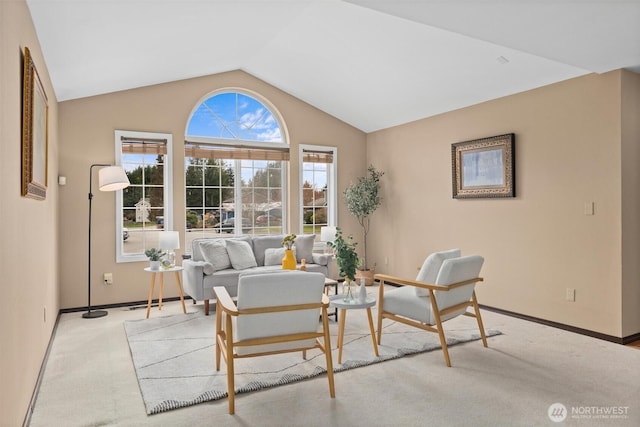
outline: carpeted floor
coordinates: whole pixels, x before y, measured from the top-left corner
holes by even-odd
[[[201,313],[190,313],[140,320],[125,321],[124,326],[143,399],[148,414],[154,414],[227,397],[226,367],[223,363],[219,372],[214,371],[214,352],[215,316],[205,316]],[[441,351],[438,335],[387,320],[384,327],[382,344],[379,348],[379,356],[375,356],[365,310],[349,310],[346,325],[342,364],[334,360],[334,372],[339,372],[399,358],[413,354],[436,350]],[[300,352],[237,360],[235,366],[235,377],[236,393],[244,393],[283,385],[327,374],[325,356],[318,349],[307,352],[307,359],[302,359]],[[448,328],[447,341],[449,346],[480,339],[476,325],[471,328]],[[337,346],[337,325],[333,321],[330,325],[332,348]],[[499,335],[497,330],[486,330],[487,336]]]
[[[147,415],[136,376],[123,326],[124,321],[144,318],[145,310],[109,309],[109,316],[98,319],[83,319],[80,313],[68,313],[60,316],[30,423],[30,427],[143,426],[175,426],[179,427],[220,426],[333,426],[511,426],[640,426],[640,350],[483,310],[482,315],[486,327],[500,330],[503,334],[489,339],[489,349],[477,341],[459,345],[450,349],[452,368],[445,367],[441,351],[431,351],[336,374],[336,399],[329,398],[326,378],[322,377],[236,396],[236,415],[229,415],[226,398],[153,415]],[[593,408],[605,410],[616,407],[627,412],[618,418],[587,417],[584,411]],[[550,421],[549,410],[554,403],[562,403],[570,413],[563,425]],[[180,302],[169,302],[160,312],[154,307],[151,318],[181,313]],[[445,328],[472,327],[475,319],[460,317],[449,322]],[[188,312],[203,313],[203,305],[187,304]]]

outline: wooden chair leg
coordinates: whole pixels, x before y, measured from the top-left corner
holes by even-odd
[[[472,294],[473,308],[474,306],[475,316],[477,321],[481,336],[484,347],[488,347],[486,336],[481,316],[479,307],[477,301],[475,290]]]
[[[222,345],[221,333],[222,331],[221,323],[222,319],[222,309],[219,307],[217,307],[216,312],[216,346],[215,350],[216,364],[216,371],[220,371],[221,344]]]
[[[234,361],[233,340],[232,323],[231,316],[226,315],[226,326],[225,330],[226,340],[226,352],[227,374],[229,409],[229,414],[235,414],[235,395],[234,372]]]
[[[439,310],[434,292],[430,289],[429,291],[430,295],[430,301],[432,308],[432,312],[435,319],[436,326],[439,336],[444,356],[445,362],[447,367],[451,367],[451,365],[446,339],[444,333]]]
[[[381,343],[382,319],[383,315],[383,309],[384,287],[384,281],[381,281],[379,285],[378,309],[377,326],[377,344],[380,345]]]
[[[204,305],[205,315],[208,316],[209,314],[210,303],[208,299],[205,299],[204,301]]]
[[[235,388],[234,381],[234,358],[232,354],[227,358],[227,378],[228,388],[229,410],[229,414],[235,414],[235,391],[234,386]]]
[[[328,321],[328,316],[326,307],[323,307],[322,310],[323,325],[324,339],[324,349],[327,369],[327,373],[329,384],[330,397],[335,399],[335,395],[334,374],[333,369],[331,349],[329,328]]]
[[[451,364],[447,345],[446,338],[442,329],[442,325],[439,320],[438,323],[438,332],[440,339],[441,344],[443,351],[445,362],[447,366],[447,367],[451,367]]]

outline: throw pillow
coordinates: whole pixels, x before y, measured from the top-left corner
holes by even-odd
[[[256,260],[258,266],[268,265],[265,261],[265,251],[269,248],[283,248],[282,243],[283,235],[268,235],[266,236],[255,236],[253,239],[253,249]]]
[[[296,251],[296,259],[299,264],[302,259],[306,259],[306,263],[311,263],[313,258],[313,248],[316,234],[312,234],[310,235],[300,235],[295,238],[294,244]]]
[[[214,271],[217,271],[227,269],[231,267],[230,259],[224,242],[219,240],[205,240],[199,242],[200,250],[206,262],[212,265]]]
[[[452,249],[452,250],[437,252],[428,256],[424,262],[416,278],[417,281],[434,284],[437,278],[443,262],[448,259],[461,257],[461,253],[460,249]],[[429,291],[425,289],[414,287],[416,296],[429,296]]]
[[[248,268],[257,267],[256,260],[252,248],[248,242],[241,240],[229,240],[225,243],[232,267],[237,270],[243,270]]]
[[[265,266],[276,265],[281,265],[285,254],[285,247],[279,248],[267,248],[265,251],[264,264]],[[295,253],[295,247],[294,250],[294,255]]]
[[[215,273],[216,270],[215,269],[211,263],[204,261],[200,261],[196,263],[201,263],[203,268],[203,273],[206,275],[210,275],[214,273]]]

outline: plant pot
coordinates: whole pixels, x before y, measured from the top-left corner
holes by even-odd
[[[161,262],[162,261],[150,261],[150,269],[155,271],[160,270]]]
[[[357,282],[359,283],[361,278],[364,278],[366,287],[367,286],[369,286],[373,285],[374,281],[375,267],[374,269],[360,270],[356,269],[356,275],[355,277]]]
[[[290,249],[286,249],[284,258],[282,260],[282,269],[285,270],[296,270],[297,264],[293,251],[293,250]]]

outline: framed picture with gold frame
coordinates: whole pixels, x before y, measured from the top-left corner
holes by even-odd
[[[452,144],[451,152],[452,160],[452,170],[453,198],[488,198],[515,197],[515,135],[511,133],[502,135]]]
[[[41,200],[46,199],[48,168],[48,105],[45,91],[35,66],[29,49],[25,46],[23,69],[23,103],[22,126],[22,177],[21,184],[23,196]]]

